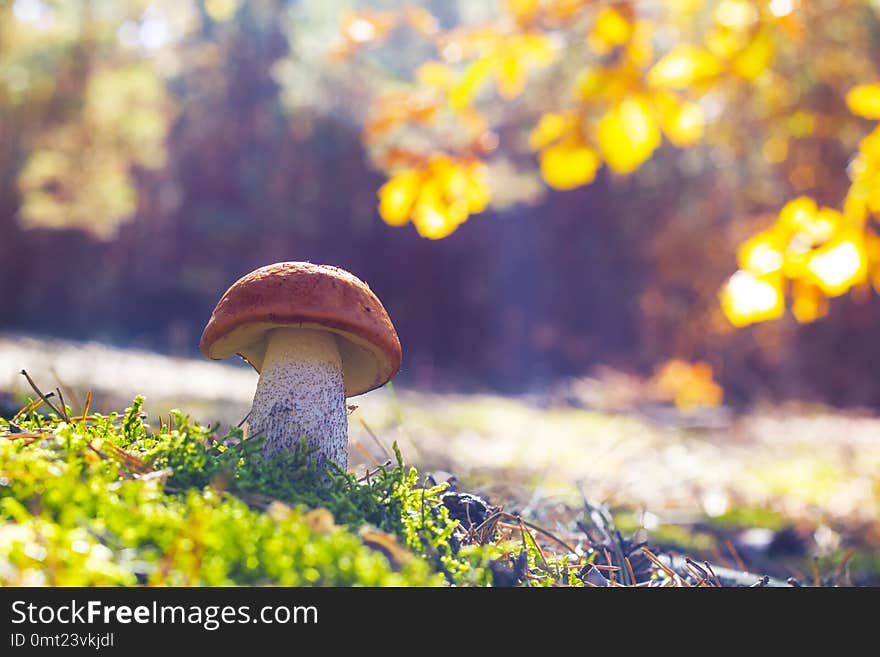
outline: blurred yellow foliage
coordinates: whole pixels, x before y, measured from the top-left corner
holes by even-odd
[[[771,64],[774,53],[773,41],[767,32],[763,31],[757,33],[739,53],[732,59],[731,66],[733,72],[748,80],[753,80],[762,74]]]
[[[754,8],[750,2],[724,2],[715,11],[716,32],[728,34],[728,46],[695,43],[675,45],[657,60],[654,51],[657,22],[628,1],[599,6],[577,0],[504,0],[499,24],[490,22],[438,32],[433,40],[442,58],[421,63],[414,72],[415,89],[404,97],[386,96],[365,125],[365,141],[378,151],[372,159],[392,176],[380,195],[380,213],[387,222],[398,226],[412,220],[421,234],[437,238],[450,233],[463,213],[432,199],[445,197],[426,182],[400,170],[421,171],[405,148],[394,146],[390,128],[420,125],[431,132],[451,120],[458,123],[457,146],[444,145],[454,160],[468,161],[483,157],[497,145],[498,134],[491,132],[492,117],[481,109],[487,85],[493,81],[501,100],[511,101],[522,96],[532,72],[552,65],[564,43],[548,26],[573,26],[586,17],[586,42],[590,50],[605,59],[581,69],[572,89],[575,106],[542,113],[528,137],[529,148],[537,154],[541,176],[549,187],[566,191],[592,182],[603,162],[616,174],[633,173],[653,155],[665,136],[673,145],[684,148],[698,143],[705,134],[707,118],[699,98],[727,72],[746,77],[754,76],[768,61],[763,31],[751,29]],[[353,19],[370,23],[377,38],[388,31],[394,12],[347,14],[342,31],[351,40]],[[693,18],[700,3],[664,3],[664,10]],[[417,158],[428,160],[437,153],[417,154]]]
[[[572,189],[592,182],[601,163],[595,151],[583,142],[576,140],[565,140],[543,149],[540,156],[540,167],[542,176],[550,187],[562,190]]]
[[[810,323],[825,316],[828,311],[828,299],[819,287],[801,279],[796,279],[792,284],[792,314],[799,323]]]
[[[469,63],[459,72],[448,66],[447,71],[452,72],[452,79],[438,68],[422,72],[422,77],[435,87],[441,82],[448,95],[449,106],[455,110],[463,110],[470,107],[487,81],[494,77],[499,94],[504,100],[510,100],[520,95],[524,89],[529,72],[545,67],[555,59],[556,53],[551,40],[547,35],[537,31],[525,31],[506,34],[494,30],[476,29],[454,33],[443,42],[445,49],[450,49],[470,57]]]
[[[849,169],[851,184],[844,203],[844,213],[852,222],[863,222],[869,214],[880,215],[880,125],[860,142],[858,154],[852,162]]]
[[[532,150],[539,151],[540,168],[543,179],[551,187],[562,190],[572,189],[592,182],[601,163],[597,153],[584,141],[578,115],[571,113],[564,114],[546,113],[540,119],[537,125],[529,135],[529,145]]]
[[[529,136],[529,145],[532,150],[537,151],[545,148],[577,128],[578,117],[572,113],[566,114],[549,112],[542,115],[537,125],[531,132]]]
[[[411,220],[421,236],[431,239],[439,239],[449,235],[472,214],[482,212],[488,205],[490,193],[486,178],[485,166],[480,161],[460,161],[445,155],[436,155],[421,167],[402,170],[393,175],[379,190],[379,213],[385,222],[394,226],[404,225]]]
[[[728,319],[734,326],[743,326],[756,322],[765,321],[781,317],[785,310],[782,280],[780,275],[759,276],[750,271],[741,269],[732,275],[721,291],[721,308]]]
[[[590,47],[599,54],[606,54],[615,48],[624,44],[631,38],[633,26],[629,19],[624,16],[617,7],[602,7],[597,14],[593,26],[588,35],[587,41]]]
[[[568,190],[592,183],[603,164],[620,176],[636,171],[656,153],[664,138],[681,149],[698,144],[717,123],[723,91],[731,91],[726,100],[754,93],[764,98],[760,110],[774,129],[760,136],[755,151],[765,165],[786,166],[784,175],[794,190],[815,188],[823,164],[799,151],[799,143],[828,132],[827,116],[819,107],[798,105],[795,84],[772,70],[775,58],[786,54],[785,42],[799,46],[807,33],[799,17],[800,4],[746,0],[666,0],[649,9],[635,2],[588,3],[581,0],[503,0],[498,20],[436,32],[432,39],[439,56],[415,68],[414,89],[384,98],[365,128],[365,141],[376,150],[372,159],[390,175],[379,192],[379,213],[391,226],[413,223],[419,234],[436,240],[450,234],[469,216],[486,208],[491,198],[483,160],[509,131],[486,90],[493,81],[501,101],[521,100],[515,107],[533,111],[534,124],[525,141],[537,159],[542,180],[551,189]],[[821,206],[805,195],[785,204],[772,224],[743,242],[737,252],[738,267],[718,294],[723,313],[736,327],[779,318],[785,313],[787,296],[796,321],[809,323],[828,313],[828,300],[872,281],[880,292],[880,240],[865,229],[871,215],[880,217],[880,131],[879,127],[862,140],[848,170],[851,182],[841,211]],[[559,61],[550,73],[573,73],[566,91],[538,102],[525,93],[534,73]],[[880,121],[880,82],[852,87],[845,100],[854,115]],[[442,144],[443,154],[426,147],[416,154],[387,138],[395,125],[438,133],[426,142]],[[382,14],[352,14],[343,28],[353,40],[351,17],[370,22],[377,38],[388,31],[393,11]],[[842,62],[829,61],[827,68],[817,65],[817,76],[837,76]],[[586,57],[581,65],[568,66],[576,49]],[[684,366],[668,370],[680,377]]]
[[[552,65],[563,42],[546,26],[575,25],[586,16],[586,42],[590,50],[604,59],[582,68],[572,88],[573,106],[542,112],[528,138],[529,149],[536,152],[542,179],[550,188],[566,190],[592,183],[603,162],[616,174],[631,174],[650,159],[665,137],[676,147],[687,148],[703,140],[708,122],[701,97],[728,78],[756,79],[772,64],[774,41],[753,1],[729,0],[712,5],[712,22],[703,42],[674,43],[663,55],[655,56],[657,22],[630,1],[596,6],[576,0],[506,0],[501,7],[508,22],[479,24],[436,33],[435,42],[442,58],[418,65],[414,75],[416,89],[401,100],[386,97],[365,127],[366,141],[385,151],[374,156],[374,161],[390,173],[404,169],[421,170],[397,156],[402,150],[385,138],[393,126],[421,125],[430,130],[443,125],[448,115],[460,125],[459,146],[449,148],[452,158],[465,161],[485,156],[497,143],[498,134],[491,132],[492,117],[481,109],[487,85],[493,81],[501,100],[511,101],[523,95],[531,72]],[[462,215],[461,210],[443,210],[444,203],[428,201],[444,195],[432,192],[432,185],[413,184],[411,175],[391,180],[380,200],[380,213],[390,224],[401,225],[412,219],[421,234],[439,237],[450,233]],[[663,10],[693,21],[705,5],[699,2],[666,3]],[[814,130],[815,118],[791,114],[789,134],[794,137]],[[787,156],[787,141],[767,141],[764,152],[768,161],[782,162]],[[362,13],[349,15],[349,24],[352,17],[379,23],[378,17]],[[421,203],[400,189],[420,188]],[[805,185],[813,172],[802,167],[799,177]],[[417,156],[426,160],[437,154],[428,152]]]
[[[672,401],[680,411],[687,412],[700,408],[719,406],[723,400],[723,389],[714,381],[713,370],[709,364],[704,362],[691,363],[682,360],[674,359],[662,364],[656,368],[652,381],[653,386],[659,398],[668,401]]]
[[[603,158],[611,169],[617,173],[625,174],[634,171],[650,157],[661,141],[661,134],[649,101],[645,96],[637,95],[625,99],[599,119],[597,126],[597,141]]]
[[[771,228],[755,235],[740,246],[738,255],[739,269],[722,289],[722,307],[729,320],[736,326],[778,318],[784,311],[783,279],[792,280],[793,314],[799,322],[813,321],[827,313],[827,305],[817,298],[817,293],[829,297],[837,296],[866,281],[869,267],[867,249],[862,231],[841,213],[830,208],[820,207],[809,197],[800,197],[785,205]]]
[[[806,267],[808,275],[819,288],[828,296],[837,296],[843,294],[855,285],[864,281],[867,273],[867,263],[864,245],[860,233],[852,232],[836,238],[814,251],[809,258]]]
[[[380,200],[379,213],[385,222],[393,226],[400,226],[409,222],[411,210],[419,194],[423,176],[421,172],[417,170],[407,169],[396,174],[380,188],[378,195]]]
[[[653,87],[675,89],[681,90],[710,80],[721,72],[722,68],[718,60],[707,50],[698,46],[684,44],[677,46],[657,62],[648,73],[646,82]]]
[[[680,100],[674,93],[662,91],[653,96],[660,126],[670,142],[679,147],[686,147],[696,144],[704,135],[705,119],[702,109],[697,103]]]
[[[880,243],[872,230],[866,230],[867,218],[880,216],[880,125],[859,142],[859,149],[848,170],[851,182],[841,212],[827,207],[820,207],[810,197],[799,197],[787,203],[781,210],[773,227],[750,238],[739,249],[739,269],[721,291],[722,307],[728,319],[737,326],[779,317],[784,309],[784,298],[780,287],[772,311],[768,313],[771,294],[758,277],[769,275],[791,281],[792,313],[798,322],[810,322],[827,315],[828,309],[827,298],[841,295],[870,281],[880,291]],[[847,105],[854,114],[880,121],[880,84],[857,85],[846,96]],[[798,112],[791,118],[799,123],[808,122],[807,130],[812,131],[815,119],[806,112]],[[747,279],[760,284],[744,284]]]
[[[136,208],[137,199],[132,172],[132,168],[158,169],[165,164],[165,139],[168,129],[168,101],[163,83],[151,68],[142,63],[96,71],[87,84],[81,113],[72,121],[46,128],[18,174],[17,185],[22,198],[20,212],[21,223],[30,227],[80,227],[102,237],[111,237],[122,220],[132,215]]]
[[[880,120],[880,83],[860,85],[854,88],[847,94],[846,101],[851,111],[856,115],[875,120]]]
[[[448,92],[448,104],[455,110],[463,110],[471,105],[479,89],[492,73],[495,63],[491,57],[482,57],[469,65]]]
[[[781,271],[784,261],[783,250],[784,246],[777,231],[769,230],[756,235],[740,246],[738,254],[738,261],[740,268],[759,276]]]

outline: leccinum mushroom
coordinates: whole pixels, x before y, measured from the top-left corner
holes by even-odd
[[[220,299],[201,337],[200,350],[209,359],[223,359],[239,353],[260,375],[248,421],[250,436],[264,436],[263,454],[296,449],[304,437],[319,463],[334,462],[343,469],[347,467],[347,420],[346,397],[358,395],[383,385],[398,372],[401,362],[401,348],[398,336],[383,305],[364,282],[341,268],[304,262],[283,262],[262,267],[237,280]]]

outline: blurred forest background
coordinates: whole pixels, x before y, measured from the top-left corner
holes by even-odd
[[[419,2],[309,0],[0,0],[0,331],[105,341],[178,355],[196,355],[200,333],[222,290],[257,266],[285,259],[339,264],[367,280],[386,305],[405,346],[404,384],[429,389],[525,391],[602,367],[703,382],[712,401],[717,379],[730,403],[795,397],[843,405],[880,406],[880,304],[873,289],[879,256],[872,215],[880,209],[880,136],[872,132],[880,111],[880,2],[873,0],[662,0],[619,2],[563,0],[423,0]]]

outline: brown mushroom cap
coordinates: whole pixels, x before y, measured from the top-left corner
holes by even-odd
[[[259,373],[262,369],[269,330],[281,328],[304,328],[324,330],[336,334],[341,359],[347,397],[358,395],[383,385],[397,373],[401,364],[402,354],[399,339],[385,308],[365,283],[350,273],[336,267],[305,262],[282,262],[259,268],[236,281],[222,296],[203,332],[199,350],[210,359],[224,359],[237,353],[246,359]]]

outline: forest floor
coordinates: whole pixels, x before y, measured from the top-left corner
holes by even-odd
[[[687,415],[657,404],[612,404],[606,382],[585,379],[546,394],[515,398],[487,395],[454,395],[383,389],[349,401],[358,407],[350,413],[351,464],[358,473],[387,460],[395,441],[406,459],[438,482],[448,480],[551,532],[564,543],[573,544],[592,510],[610,508],[614,525],[623,535],[724,567],[801,583],[880,584],[880,418],[870,413],[796,404],[759,406],[741,414],[721,408]],[[247,414],[257,375],[247,367],[85,344],[0,334],[0,416],[20,407],[31,389],[20,372],[23,368],[46,389],[61,388],[69,405],[79,407],[90,390],[93,409],[123,410],[137,394],[144,394],[150,421],[176,407],[205,423],[236,424]]]

